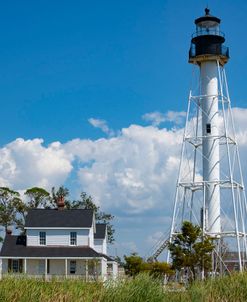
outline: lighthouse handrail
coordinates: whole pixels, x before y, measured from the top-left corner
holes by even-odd
[[[218,36],[225,37],[225,34],[221,31],[220,31],[217,29],[201,29],[203,30],[199,30],[192,34],[192,38],[199,36],[212,35]]]
[[[212,45],[211,48],[208,54],[209,55],[221,55],[225,56],[229,58],[229,47],[227,47],[223,45],[220,46],[222,47],[215,46],[215,48],[214,49]],[[191,43],[191,46],[189,52],[189,57],[191,58],[196,57],[197,53],[196,55],[196,49],[195,44]]]

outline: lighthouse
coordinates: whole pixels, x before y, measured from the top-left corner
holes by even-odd
[[[247,237],[245,224],[247,220],[247,206],[238,145],[235,133],[234,121],[227,81],[225,66],[229,59],[229,48],[225,46],[225,36],[220,27],[222,21],[217,17],[213,16],[207,7],[203,16],[195,19],[195,32],[192,36],[189,52],[189,62],[193,67],[193,84],[189,93],[186,122],[184,130],[179,170],[176,186],[176,191],[169,239],[163,242],[153,255],[154,260],[163,251],[176,235],[180,233],[183,222],[188,221],[201,226],[203,235],[212,237],[216,245],[214,253],[213,271],[217,272],[226,270],[227,266],[224,262],[224,254],[226,250],[233,251],[237,256],[238,268],[241,272],[246,266],[247,260]]]
[[[204,16],[200,17],[195,20],[196,30],[192,37],[189,55],[189,62],[197,65],[200,69],[200,94],[201,96],[199,105],[201,109],[202,117],[201,125],[202,145],[203,181],[208,184],[205,187],[205,197],[206,223],[205,227],[210,235],[214,237],[219,235],[221,231],[220,210],[220,165],[219,142],[219,117],[218,94],[219,89],[218,80],[218,65],[224,66],[227,62],[229,58],[229,49],[222,44],[225,42],[224,34],[220,31],[220,19],[211,15],[209,9],[206,7]]]

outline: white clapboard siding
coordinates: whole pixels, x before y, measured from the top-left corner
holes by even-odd
[[[42,232],[46,232],[46,245],[49,246],[70,246],[70,232],[77,232],[77,246],[88,246],[88,245],[90,241],[89,239],[90,235],[90,229],[70,229],[72,230],[66,229],[52,229],[48,230],[40,229],[28,229],[27,232],[27,246],[40,246],[39,237],[39,233]]]
[[[38,246],[39,244],[39,231],[37,230],[28,229],[26,232],[27,240],[27,246]]]
[[[63,231],[64,230],[47,230],[46,233],[46,245],[49,246],[58,246],[69,245],[69,234],[67,230]]]
[[[103,253],[103,239],[94,239],[94,249],[99,253]]]
[[[106,239],[94,239],[94,249],[99,253],[107,254],[105,253],[107,253],[106,244]]]
[[[2,259],[2,273],[8,273],[8,259]]]
[[[88,243],[90,247],[94,248],[94,232],[93,228],[90,228],[89,235],[89,240],[88,238],[89,242],[90,243]]]
[[[82,229],[77,231],[77,244],[80,245],[88,246],[89,245],[90,247],[89,243],[89,239],[90,229]]]

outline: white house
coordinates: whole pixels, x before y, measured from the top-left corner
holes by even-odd
[[[86,280],[100,278],[104,280],[108,277],[116,278],[118,271],[118,266],[116,262],[107,255],[107,228],[106,224],[96,224],[93,210],[77,209],[65,209],[63,204],[58,204],[58,209],[34,209],[29,211],[25,223],[26,235],[14,236],[9,231],[6,235],[0,254],[2,265],[1,271],[3,275],[9,273],[19,274],[23,273],[29,276],[45,277],[47,279],[51,276],[82,278]]]

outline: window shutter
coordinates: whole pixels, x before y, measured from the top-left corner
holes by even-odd
[[[8,272],[11,272],[12,270],[12,259],[8,259]]]
[[[19,273],[22,273],[23,269],[23,259],[19,259]]]

